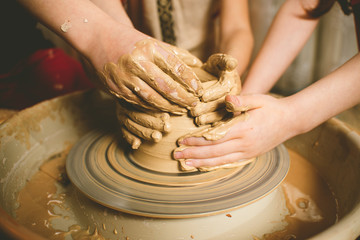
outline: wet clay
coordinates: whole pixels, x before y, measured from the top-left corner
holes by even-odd
[[[54,205],[63,206],[65,194],[63,193],[57,193],[56,183],[60,180],[60,181],[64,180],[65,168],[65,157],[68,153],[68,151],[52,157],[42,165],[40,169],[19,193],[18,200],[20,205],[16,212],[17,220],[19,223],[27,227],[31,230],[45,237],[50,236],[54,239],[62,239],[56,237],[56,232],[51,225],[51,220],[54,218],[61,217],[54,213]]]
[[[16,220],[21,224],[25,226],[32,231],[46,238],[57,240],[65,239],[66,235],[71,235],[74,239],[99,240],[106,239],[98,234],[97,227],[92,231],[88,228],[82,229],[79,225],[75,224],[69,227],[67,231],[62,231],[55,228],[52,223],[54,219],[61,219],[61,221],[71,221],[69,216],[61,214],[55,209],[69,209],[66,203],[66,199],[70,197],[68,193],[72,187],[66,176],[65,165],[66,157],[70,149],[50,157],[40,168],[38,171],[20,192],[18,197],[19,207],[16,212]],[[59,186],[64,190],[59,192]]]
[[[261,239],[266,240],[277,240],[282,239],[286,240],[297,239],[306,239],[324,230],[337,222],[338,218],[338,204],[334,195],[330,187],[319,174],[317,170],[313,165],[300,155],[293,151],[289,151],[291,162],[289,173],[281,185],[284,191],[286,199],[287,207],[290,213],[289,215],[285,216],[285,221],[289,224],[286,228],[280,231],[264,235]]]
[[[17,221],[31,230],[40,234],[48,239],[63,239],[70,234],[73,239],[103,239],[102,234],[103,231],[111,232],[113,239],[125,239],[129,236],[125,235],[126,229],[110,229],[105,224],[97,225],[95,220],[87,219],[94,224],[89,224],[74,221],[74,214],[77,210],[69,203],[78,193],[77,189],[67,181],[64,168],[65,160],[68,150],[52,157],[43,164],[40,169],[31,179],[20,192],[18,199],[20,205],[16,212]],[[280,186],[283,190],[286,197],[287,205],[290,214],[286,216],[284,220],[288,224],[285,229],[261,236],[254,236],[254,239],[274,240],[272,239],[304,239],[322,231],[337,221],[337,204],[336,199],[330,188],[318,173],[316,169],[305,159],[293,151],[289,151],[291,162],[290,170],[285,180]],[[59,221],[67,222],[70,227],[60,230],[56,228],[54,222]],[[107,212],[114,211],[99,205],[97,206],[103,209],[104,216],[107,216]],[[114,221],[122,219],[120,211]],[[87,205],[80,205],[80,208],[86,209]],[[61,213],[58,209],[62,209],[65,213]]]

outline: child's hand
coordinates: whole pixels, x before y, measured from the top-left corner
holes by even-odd
[[[210,166],[215,166],[233,162],[243,159],[247,159],[255,157],[268,151],[284,141],[295,135],[295,128],[291,129],[291,124],[295,122],[296,117],[286,98],[279,99],[266,95],[250,95],[246,96],[226,96],[227,104],[234,113],[235,119],[221,124],[218,129],[214,128],[213,132],[195,133],[194,135],[179,139],[180,148],[174,150],[174,157],[177,159],[185,159],[185,163],[189,166],[195,167]],[[209,138],[209,136],[216,136],[216,138]],[[248,115],[245,118],[244,114]]]

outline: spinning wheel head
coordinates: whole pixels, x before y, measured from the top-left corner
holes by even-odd
[[[282,145],[265,154],[258,157],[253,161],[242,167],[229,169],[220,169],[209,172],[163,172],[141,166],[132,151],[119,142],[114,134],[106,132],[93,131],[84,136],[73,148],[69,153],[66,164],[67,172],[70,179],[85,195],[97,202],[111,208],[136,215],[165,218],[185,218],[211,215],[241,207],[262,197],[277,187],[286,176],[289,166],[289,158],[286,148]]]

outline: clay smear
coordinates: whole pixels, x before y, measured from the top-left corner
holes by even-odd
[[[68,31],[72,26],[71,22],[69,21],[71,20],[66,20],[60,27],[60,28],[64,33],[68,32]]]
[[[71,186],[66,176],[65,167],[65,162],[69,149],[61,153],[53,156],[44,163],[37,172],[20,192],[18,197],[19,207],[16,212],[16,218],[19,223],[25,226],[34,232],[48,239],[57,240],[61,240],[66,238],[66,236],[71,235],[73,239],[92,240],[106,240],[98,232],[97,227],[92,232],[89,226],[87,229],[83,229],[77,224],[73,225],[66,231],[54,229],[53,224],[53,219],[61,219],[61,221],[72,221],[67,214],[63,215],[56,212],[56,208],[68,211],[68,207],[65,200],[72,196],[69,196],[66,190],[59,192],[57,185],[61,184],[63,186]]]

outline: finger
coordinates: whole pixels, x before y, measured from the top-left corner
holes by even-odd
[[[203,172],[212,171],[218,169],[228,168],[243,167],[247,164],[253,161],[254,161],[255,158],[247,159],[240,159],[241,154],[239,153],[234,153],[224,156],[215,158],[205,159],[180,159],[178,160],[180,164],[181,170],[186,171],[190,171],[199,170]]]
[[[220,76],[221,72],[226,71],[232,71],[236,69],[237,65],[237,60],[229,55],[225,54],[212,54],[208,59],[203,66],[204,69],[208,72],[213,74],[217,76]]]
[[[264,105],[264,100],[260,97],[252,96],[254,95],[241,96],[227,95],[225,99],[226,109],[229,113],[230,112],[241,114],[241,113],[260,108]]]
[[[203,65],[202,61],[193,55],[188,51],[184,49],[180,48],[174,46],[169,44],[170,45],[165,45],[170,49],[187,65],[191,67],[196,67],[198,68],[202,66]]]
[[[117,115],[127,115],[130,119],[139,124],[145,127],[160,131],[161,132],[170,132],[171,130],[170,115],[167,113],[154,113],[150,111],[148,112],[142,112],[138,111],[130,110],[118,103],[116,107],[117,111]]]
[[[207,103],[201,102],[195,107],[191,109],[190,110],[190,115],[194,117],[195,117],[195,123],[196,121],[198,125],[204,125],[208,123],[213,123],[220,120],[220,117],[224,118],[227,112],[221,109],[225,109],[225,97],[223,97],[216,100]],[[238,90],[234,87],[230,92],[230,94],[236,94]]]
[[[253,161],[255,159],[242,159],[242,153],[234,153],[223,156],[213,158],[203,159],[190,159],[184,160],[185,165],[192,167],[200,168],[198,169],[201,171],[211,171],[220,168],[230,168],[243,166]]]
[[[196,67],[192,68],[192,69],[196,75],[200,80],[202,83],[214,81],[214,82],[218,80],[218,77],[215,76],[206,71],[202,68],[199,68]]]
[[[249,116],[247,113],[245,113],[238,116],[230,118],[226,120],[220,121],[216,123],[210,128],[206,132],[202,133],[202,136],[207,140],[214,141],[218,140],[223,139],[232,127],[241,122],[243,122],[247,120]]]
[[[183,171],[197,171],[197,168],[186,164],[186,160],[184,159],[178,159],[180,165],[180,169]]]
[[[128,131],[137,136],[141,138],[149,141],[158,142],[162,139],[162,135],[159,131],[144,127],[139,124],[138,124],[130,119],[126,116],[122,115],[118,115],[118,120],[126,127]]]
[[[239,75],[238,79],[237,77],[235,81],[235,85],[234,88],[228,93],[231,95],[238,95],[240,94],[242,89],[242,85],[241,80]]]
[[[206,159],[220,157],[230,154],[237,153],[242,153],[241,149],[243,149],[243,143],[242,139],[233,139],[228,141],[213,145],[201,146],[191,147],[185,146],[181,146],[175,149],[173,155],[175,159]]]
[[[235,87],[236,87],[236,83],[239,81],[239,77],[236,71],[230,71],[232,72],[225,71],[223,72],[222,72],[220,77],[218,81],[207,89],[206,89],[205,93],[201,96],[201,99],[205,102],[207,102],[215,100],[220,98],[230,93],[231,90]]]
[[[191,116],[196,117],[206,113],[216,111],[214,110],[220,109],[225,107],[225,97],[206,103],[202,102],[198,103],[195,107],[190,109],[190,112]]]
[[[195,121],[196,125],[201,126],[201,125],[212,124],[217,122],[223,119],[227,112],[225,109],[221,109],[216,111],[203,114],[195,118]]]
[[[246,121],[249,115],[246,113],[226,120],[220,121],[216,123],[211,127],[203,129],[194,133],[190,133],[186,135],[179,138],[177,142],[179,146],[184,145],[190,145],[194,143],[190,141],[195,141],[197,145],[205,145],[221,143],[226,141],[230,139],[229,137],[225,138],[226,135],[232,127],[241,122],[242,122]],[[203,141],[199,139],[203,138],[207,141]],[[214,142],[213,143],[209,142],[210,141]],[[193,139],[195,138],[196,140]]]
[[[135,62],[138,66],[134,73],[138,75],[142,79],[150,86],[158,92],[165,98],[183,107],[194,107],[199,102],[199,98],[192,93],[187,91],[182,85],[175,81],[168,75],[165,73],[152,62],[144,61]]]
[[[124,139],[131,145],[132,149],[138,149],[141,144],[142,143],[140,138],[137,137],[130,132],[123,126],[122,125],[121,129]]]
[[[200,81],[190,67],[185,64],[182,60],[171,51],[163,47],[158,44],[154,44],[154,63],[166,73],[175,80],[184,86],[188,91],[193,93],[197,96],[201,96],[203,93],[203,89]]]
[[[163,97],[153,89],[146,83],[139,78],[134,76],[132,76],[128,73],[121,72],[120,67],[113,63],[109,63],[105,65],[104,69],[108,74],[110,79],[114,81],[116,86],[120,87],[125,86],[137,96],[143,100],[136,103],[144,108],[148,108],[149,105],[154,107],[160,110],[170,112],[176,114],[183,114],[187,112],[187,110],[177,105],[171,103]],[[126,67],[127,57],[119,59],[119,66]],[[125,98],[126,101],[129,100]]]
[[[108,67],[104,67],[104,72],[98,72],[99,79],[103,82],[103,86],[105,87],[107,91],[117,98],[125,100],[125,101],[134,105],[142,106],[144,108],[151,110],[155,110],[157,109],[147,104],[140,98],[136,95],[129,89],[126,86],[122,85],[116,85],[114,82],[112,76],[111,78],[112,73],[110,73],[108,69],[105,69]]]

